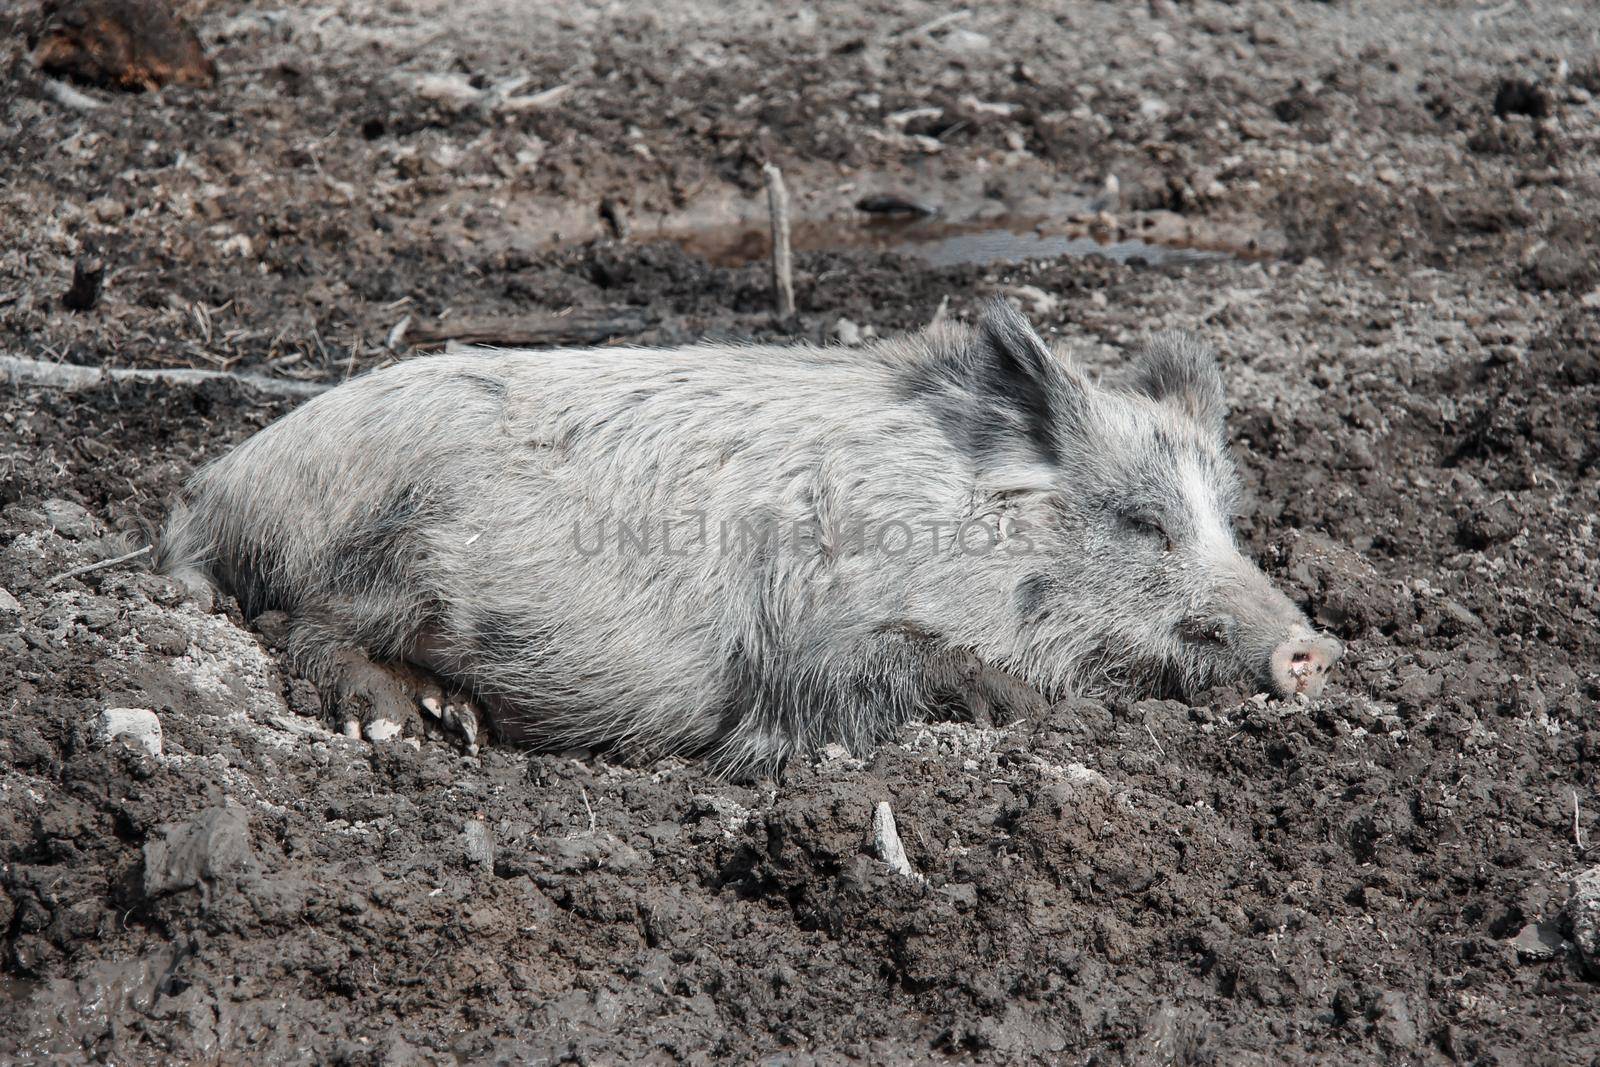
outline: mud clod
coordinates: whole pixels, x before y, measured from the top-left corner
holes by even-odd
[[[70,78],[95,86],[136,91],[153,91],[170,84],[208,88],[216,78],[216,69],[190,27],[177,18],[166,0],[47,0],[41,11],[42,24],[36,33],[33,56],[35,64],[47,74]]]
[[[1551,96],[1541,85],[1522,79],[1505,79],[1498,84],[1494,97],[1493,109],[1496,116],[1503,118],[1510,115],[1517,115],[1543,119],[1551,113]]]
[[[151,896],[192,888],[202,889],[208,895],[223,881],[253,871],[256,865],[251,849],[247,814],[238,807],[218,807],[205,810],[185,822],[165,824],[154,833],[143,849],[143,892]]]

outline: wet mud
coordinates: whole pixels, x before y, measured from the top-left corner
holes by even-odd
[[[59,576],[136,548],[184,477],[293,405],[238,384],[110,383],[79,391],[0,385],[0,1058],[8,1062],[562,1062],[1585,1063],[1600,1054],[1597,756],[1600,752],[1600,266],[1595,257],[1600,84],[1591,24],[1578,8],[1167,3],[980,9],[825,4],[779,13],[668,1],[649,10],[474,3],[186,6],[217,82],[133,95],[80,87],[96,107],[63,102],[30,63],[27,10],[0,14],[0,351],[91,366],[202,367],[324,383],[417,353],[406,334],[455,320],[600,315],[613,343],[679,343],[704,337],[861,341],[1010,297],[1097,374],[1150,329],[1193,328],[1220,349],[1250,513],[1239,525],[1247,550],[1348,651],[1326,695],[1307,705],[1219,690],[1196,702],[1065,699],[1029,722],[916,722],[878,752],[823,752],[774,780],[725,782],[690,760],[628,766],[599,757],[347,740],[322,718],[319,696],[226,601],[209,609],[134,565]],[[831,221],[796,257],[797,318],[775,323],[763,253],[658,239],[660,233],[748,233],[764,160],[783,165],[801,217]],[[1147,217],[1172,221],[1218,258],[1113,255]],[[878,223],[854,204],[888,192],[944,206],[922,220]],[[927,247],[1004,230],[1009,251],[930,259]],[[106,271],[92,308],[61,303],[87,257]],[[153,711],[161,733],[106,735],[108,708]],[[1000,213],[947,234],[987,184]],[[906,865],[873,834],[889,804]]]

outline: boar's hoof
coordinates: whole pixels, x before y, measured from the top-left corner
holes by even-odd
[[[963,709],[974,723],[1001,725],[1018,720],[1042,717],[1049,705],[1040,693],[1026,682],[1012,674],[986,664],[970,651],[956,649],[938,653],[926,666],[924,676],[926,690],[936,704]]]
[[[1302,694],[1310,698],[1318,696],[1324,687],[1328,674],[1341,657],[1344,648],[1338,641],[1328,636],[1315,634],[1303,627],[1297,626],[1272,652],[1269,668],[1271,684],[1277,695],[1287,698]]]
[[[480,748],[479,740],[486,735],[485,717],[474,702],[458,694],[448,694],[440,689],[420,696],[419,703],[425,717],[434,721],[425,724],[425,732],[429,737],[453,735],[468,755],[476,755]]]
[[[354,650],[341,653],[333,665],[333,709],[346,737],[381,741],[403,736],[454,737],[469,754],[476,754],[484,734],[484,720],[475,704],[451,690],[432,673],[408,663],[377,663]]]

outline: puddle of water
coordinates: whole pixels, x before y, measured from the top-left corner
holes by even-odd
[[[792,227],[791,244],[796,251],[859,250],[890,252],[922,260],[935,267],[1017,262],[1035,259],[1099,255],[1111,260],[1157,266],[1256,257],[1261,254],[1248,244],[1204,246],[1190,241],[1147,240],[1124,233],[1091,235],[1087,226],[1069,227],[1038,219],[995,218],[953,222],[936,217],[920,219],[873,219],[861,222],[837,219],[797,221]],[[738,266],[767,259],[770,253],[770,232],[765,225],[746,224],[660,231],[651,237],[671,241],[717,266]]]
[[[1159,210],[1119,211],[1114,192],[1085,192],[1066,186],[1052,167],[1017,164],[1002,169],[975,167],[954,171],[943,160],[927,159],[884,173],[797,169],[787,177],[792,213],[791,242],[796,251],[882,251],[919,259],[935,267],[1005,263],[1097,255],[1119,262],[1158,266],[1233,260],[1250,261],[1276,258],[1286,247],[1282,234],[1248,219],[1218,221]],[[548,248],[622,235],[629,241],[670,241],[716,266],[740,266],[767,261],[771,253],[766,193],[714,185],[667,212],[614,213],[609,225],[591,205],[571,200],[513,200],[495,206],[504,227],[497,235],[503,247],[535,254]],[[497,234],[476,231],[459,236],[476,247],[493,247]],[[465,209],[439,212],[439,219],[466,217]]]
[[[973,232],[908,241],[892,250],[920,258],[935,266],[1016,262],[1039,258],[1082,257],[1097,254],[1118,262],[1142,262],[1154,266],[1177,263],[1198,262],[1232,258],[1226,251],[1157,244],[1136,239],[1100,240],[1088,235],[1068,236],[995,228]]]

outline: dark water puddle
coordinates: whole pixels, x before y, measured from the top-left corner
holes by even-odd
[[[921,260],[935,267],[1023,262],[1027,260],[1098,255],[1117,262],[1159,266],[1264,257],[1253,241],[1199,243],[1180,239],[1151,239],[1117,228],[1062,225],[1047,220],[1007,218],[954,222],[935,217],[918,219],[877,219],[860,222],[837,219],[799,221],[792,226],[791,243],[796,251],[862,250],[894,253]],[[659,232],[655,237],[672,241],[717,266],[737,266],[764,260],[770,255],[770,232],[766,225],[744,224]]]

